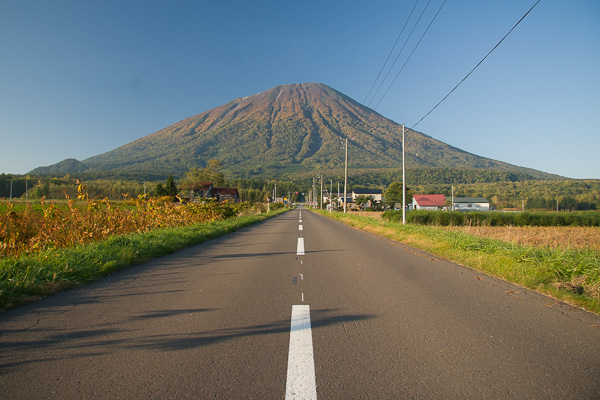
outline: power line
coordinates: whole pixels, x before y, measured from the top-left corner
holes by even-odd
[[[380,71],[379,72],[368,93],[363,101],[363,105],[365,103],[370,94],[382,73],[393,52],[409,21],[419,1],[420,0],[417,0],[414,5],[411,12],[405,22],[403,27],[394,44],[391,50],[382,66]]]
[[[411,127],[411,129],[417,126],[421,122],[455,91],[483,62],[508,36],[524,19],[537,5],[541,0],[538,0],[523,16],[508,32],[486,55],[453,89],[416,123]]]
[[[376,109],[387,94],[404,68],[411,58],[417,48],[439,14],[444,5],[447,0],[444,0],[436,13],[426,29],[419,40],[415,46],[407,59],[393,80],[390,84],[387,90],[386,90],[374,109]]]
[[[416,123],[409,129],[412,130],[430,114],[447,98],[479,67],[483,62],[509,35],[525,18],[537,5],[541,0],[537,0],[536,2],[521,18],[508,32],[486,55],[453,89]],[[385,150],[381,152],[380,156],[384,154],[387,151],[393,146],[394,146],[399,139],[397,137]]]
[[[402,53],[406,45],[412,36],[415,30],[429,5],[431,0],[428,1],[412,29],[404,43],[400,51],[394,60],[394,61],[388,70],[385,76],[379,85],[375,93],[369,102],[367,106],[370,106],[373,101],[379,92],[383,84],[389,75],[391,71],[396,63],[399,57]]]

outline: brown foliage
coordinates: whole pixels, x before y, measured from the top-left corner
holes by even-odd
[[[446,227],[443,229],[452,230],[457,230],[466,233],[482,237],[496,239],[521,245],[547,248],[570,249],[588,249],[600,251],[600,228],[596,227],[520,227],[504,226],[500,227],[478,226],[460,226],[458,227]]]
[[[67,204],[46,204],[42,198],[41,208],[28,205],[25,209],[15,210],[13,204],[8,204],[6,210],[0,214],[0,257],[15,256],[47,249],[77,245],[105,239],[110,236],[148,231],[153,229],[189,225],[226,218],[237,214],[238,210],[232,205],[213,202],[186,204],[173,203],[170,198],[152,199],[142,195],[137,200],[113,204],[106,198],[102,200],[88,199],[85,193],[85,187],[81,185],[78,191],[78,198],[83,201],[68,200]]]

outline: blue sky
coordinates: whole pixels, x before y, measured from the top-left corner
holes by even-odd
[[[0,0],[0,172],[21,173],[68,158],[86,159],[152,133],[192,115],[198,114],[234,99],[267,90],[279,84],[322,82],[363,103],[416,1],[191,1],[64,1]],[[542,0],[514,31],[452,95],[414,129],[474,154],[569,177],[600,179],[600,2],[596,0]],[[384,98],[380,100],[391,79],[385,82],[371,106],[384,116],[411,127],[443,98],[492,48],[534,4],[536,0],[447,0],[431,27]],[[423,16],[389,76],[396,75],[444,0],[420,0],[392,59],[423,9]]]

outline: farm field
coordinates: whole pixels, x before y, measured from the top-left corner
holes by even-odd
[[[81,195],[81,200],[70,200],[66,202],[44,202],[12,204],[4,203],[0,204],[0,257],[13,257],[49,249],[62,248],[104,240],[112,236],[145,232],[159,228],[186,226],[229,218],[239,214],[242,210],[241,205],[211,202],[180,205],[168,199],[157,199],[140,196],[137,200],[114,202],[106,200],[88,199],[85,195]]]
[[[456,231],[485,238],[495,239],[520,245],[554,249],[578,249],[583,250],[587,249],[600,252],[600,228],[596,227],[524,227],[502,226],[497,227],[483,226],[452,226],[440,228],[450,231]]]

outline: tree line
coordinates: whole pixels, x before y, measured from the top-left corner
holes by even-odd
[[[302,198],[302,193],[306,191],[299,183],[289,180],[276,180],[244,179],[226,180],[220,162],[211,159],[204,168],[191,168],[182,179],[175,179],[172,174],[164,181],[146,183],[132,180],[119,180],[99,179],[85,180],[86,189],[90,198],[108,198],[112,200],[118,200],[137,197],[144,194],[158,197],[169,196],[175,198],[196,184],[211,182],[214,187],[237,187],[241,201],[251,203],[264,203],[268,201],[274,201],[274,194],[279,198],[285,198],[293,202],[299,202]],[[0,178],[0,198],[9,198],[11,179],[13,188],[12,198],[25,198],[25,189],[27,181],[27,197],[32,200],[44,198],[57,200],[77,197],[78,177],[68,175],[58,178],[41,178],[15,177],[2,174]]]
[[[485,197],[497,209],[557,210],[600,210],[600,180],[545,180],[525,179],[521,174],[503,171],[471,170],[462,170],[443,168],[407,169],[408,203],[412,194],[443,194],[450,198],[453,186],[455,197]],[[212,182],[215,187],[237,187],[241,201],[257,203],[272,201],[277,187],[277,197],[285,197],[294,202],[303,201],[303,194],[311,191],[315,174],[303,174],[301,178],[293,177],[276,179],[228,178],[218,160],[210,160],[204,168],[192,168],[182,177],[166,174],[161,174],[166,180],[145,183],[139,180],[93,179],[77,178],[85,180],[91,196],[118,200],[128,196],[135,197],[144,193],[154,196],[170,196],[189,186],[191,182]],[[25,197],[26,182],[29,198],[63,199],[67,196],[76,197],[75,176],[67,175],[57,178],[36,178],[1,174],[0,179],[0,197],[6,198],[10,197],[10,180],[13,184],[13,198]],[[348,182],[348,194],[354,189],[383,189],[389,203],[399,202],[398,192],[402,179],[402,170],[388,170],[379,171],[351,170]],[[332,170],[330,176],[323,170],[324,185],[328,190],[333,182],[333,194],[337,196],[337,184],[340,183],[343,192],[344,171]],[[320,191],[320,182],[314,182]]]

